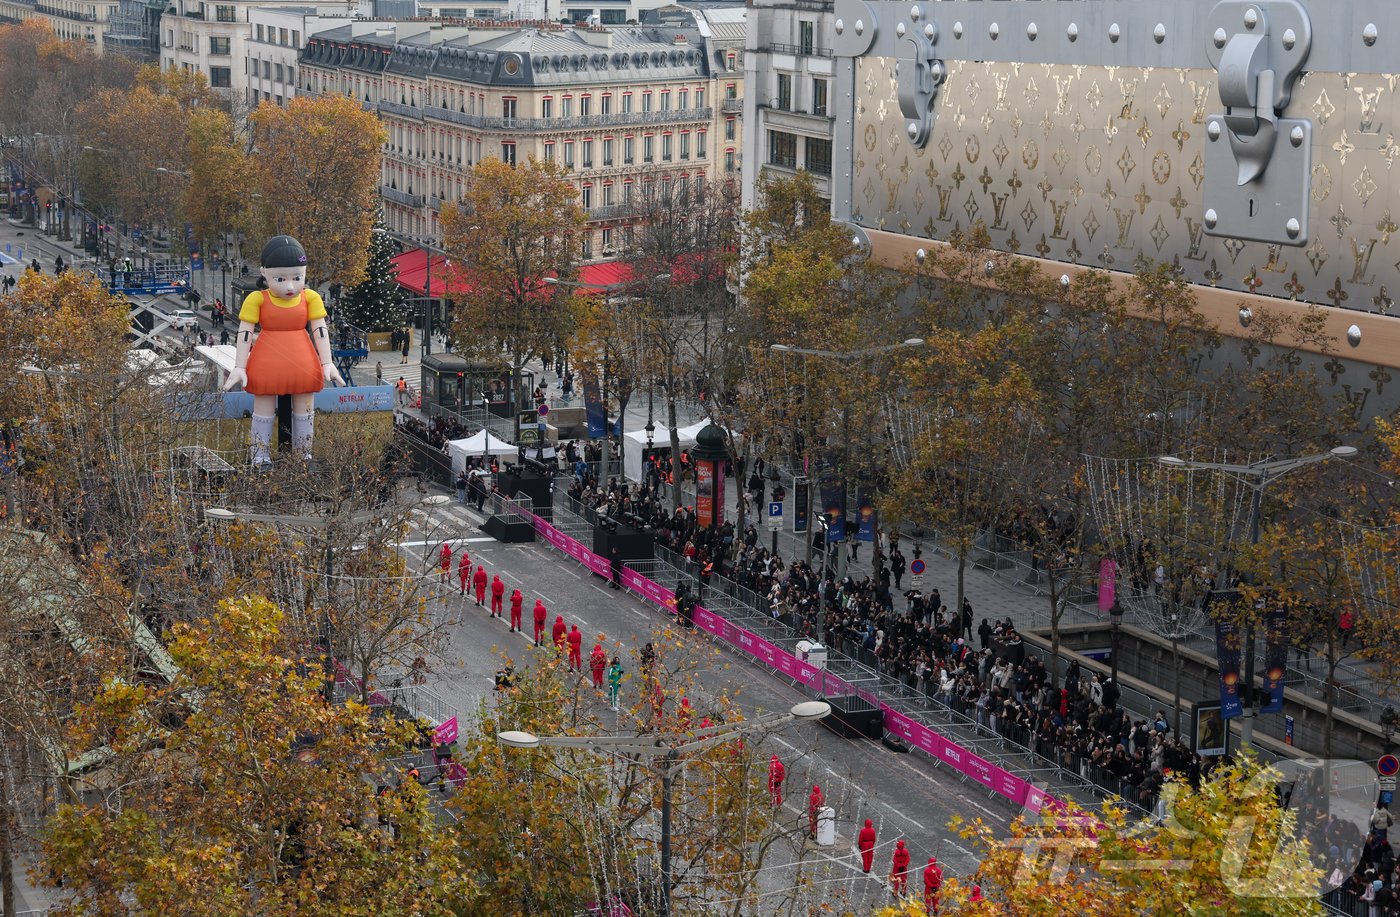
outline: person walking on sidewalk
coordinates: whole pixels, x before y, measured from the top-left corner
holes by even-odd
[[[401,333],[401,364],[407,364],[410,351],[411,337],[411,332],[408,328],[404,328]]]
[[[463,546],[458,563],[458,574],[460,586],[460,594],[465,596],[472,569],[472,562],[466,549]]]
[[[510,632],[518,632],[521,628],[523,597],[521,592],[518,588],[513,591],[510,601],[511,602],[510,617]]]
[[[491,585],[491,617],[500,617],[503,610],[503,601],[505,585],[498,574],[494,576]]]
[[[863,828],[859,831],[857,845],[861,859],[862,870],[866,875],[871,872],[873,865],[873,859],[876,842],[876,834],[872,820],[866,819]]]
[[[473,580],[475,590],[476,604],[484,607],[488,576],[483,565],[477,565]]]
[[[537,645],[541,643],[545,630],[547,618],[547,611],[546,607],[541,599],[537,598],[536,602],[533,609],[534,641]]]

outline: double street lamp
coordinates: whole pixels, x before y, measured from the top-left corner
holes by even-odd
[[[1231,476],[1252,491],[1249,522],[1251,547],[1259,543],[1262,494],[1265,488],[1282,477],[1302,467],[1333,459],[1346,459],[1356,455],[1358,451],[1354,446],[1340,445],[1326,452],[1293,458],[1264,460],[1248,464],[1202,462],[1184,459],[1174,455],[1164,455],[1157,458],[1160,464],[1171,469],[1213,471]],[[1245,670],[1243,682],[1246,688],[1241,737],[1241,746],[1248,747],[1252,744],[1253,724],[1258,708],[1254,682],[1255,657],[1254,650],[1255,625],[1251,620],[1246,629],[1244,653],[1245,657]],[[1223,578],[1222,586],[1228,590],[1230,577],[1228,567]]]
[[[498,741],[504,746],[523,749],[550,747],[587,749],[602,754],[613,754],[626,757],[660,777],[662,787],[660,856],[661,904],[659,914],[669,917],[671,909],[671,818],[673,781],[686,764],[683,756],[708,749],[751,733],[774,729],[791,722],[813,722],[828,716],[832,708],[825,701],[806,701],[794,705],[787,713],[771,713],[692,741],[672,744],[663,736],[572,736],[542,737],[526,731],[510,730],[498,733]]]
[[[334,700],[335,670],[333,643],[333,626],[330,614],[333,594],[330,586],[335,560],[335,544],[331,537],[331,529],[342,525],[353,526],[385,515],[385,509],[366,510],[352,513],[303,516],[288,514],[271,514],[234,510],[223,507],[207,507],[204,512],[205,517],[217,523],[229,523],[237,521],[263,523],[326,533],[323,567],[323,572],[326,582],[326,601],[321,624],[324,647],[323,662],[325,700],[329,703]],[[444,495],[432,495],[420,502],[434,507],[448,502],[450,498]]]
[[[799,347],[777,343],[768,345],[774,353],[816,357],[847,363],[878,354],[889,353],[903,349],[921,347],[926,343],[923,338],[912,337],[900,342],[850,351],[837,351]],[[844,404],[841,410],[842,436],[841,490],[843,504],[841,508],[843,517],[845,513],[845,502],[848,484],[847,476],[850,450],[849,419],[849,410]],[[823,534],[823,577],[825,573],[830,548],[829,539]],[[837,557],[839,565],[844,562],[844,553]],[[824,525],[824,532],[829,530]],[[848,530],[847,539],[851,538]]]

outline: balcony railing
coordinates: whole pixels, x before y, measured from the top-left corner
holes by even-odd
[[[721,111],[727,113],[738,112],[742,112],[744,101],[742,98],[735,98],[733,99],[723,99],[721,106]]]
[[[396,203],[413,208],[422,208],[425,200],[422,196],[404,192],[388,186],[381,186],[381,193],[384,199]]]
[[[46,4],[37,3],[33,6],[37,13],[78,21],[93,22],[97,20],[97,15],[93,14],[73,11],[52,6]]]
[[[204,21],[205,15],[203,11],[191,9],[185,11],[184,16],[186,18]]]
[[[586,212],[588,220],[593,221],[616,219],[626,216],[633,212],[635,208],[629,203],[587,208]]]
[[[769,46],[768,50],[772,53],[830,58],[834,55],[832,49],[810,45],[797,45],[773,42]]]
[[[420,121],[424,119],[424,109],[414,106],[385,100],[378,103],[380,112],[393,114],[398,116]]]
[[[566,118],[508,118],[496,116],[474,115],[435,106],[426,106],[421,109],[409,109],[417,114],[408,116],[420,118],[424,116],[472,128],[532,132],[653,124],[671,124],[679,122],[708,121],[713,120],[713,109],[709,107],[679,110],[601,114]],[[396,109],[409,107],[381,102],[381,109],[400,114]]]

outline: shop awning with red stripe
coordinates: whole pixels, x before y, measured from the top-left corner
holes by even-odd
[[[424,249],[412,249],[392,258],[398,284],[420,296],[429,291],[434,298],[471,293],[471,287],[447,261],[443,255],[433,255],[431,261],[431,288],[427,288],[428,272],[428,252]]]

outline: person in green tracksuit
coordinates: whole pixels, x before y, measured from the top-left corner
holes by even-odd
[[[617,657],[612,658],[607,674],[608,691],[607,689],[609,703],[613,710],[617,710],[619,703],[620,684],[623,677],[623,670]]]

